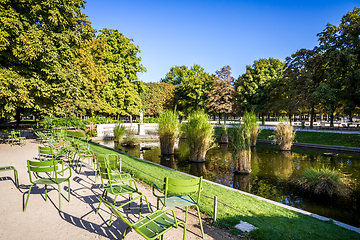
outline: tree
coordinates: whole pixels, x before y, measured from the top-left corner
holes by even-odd
[[[82,86],[82,90],[84,93],[82,100],[78,102],[77,109],[84,115],[92,115],[96,113],[102,112],[102,110],[108,108],[105,106],[109,104],[105,102],[105,100],[100,95],[101,92],[108,83],[108,78],[105,71],[103,57],[105,49],[105,41],[98,39],[93,39],[86,42],[85,46],[79,50],[79,57],[75,61],[75,66],[80,72],[80,79],[83,84]]]
[[[90,40],[94,35],[94,31],[86,17],[81,11],[84,6],[85,0],[72,0],[68,1],[58,0],[48,0],[32,2],[13,0],[5,0],[0,3],[0,17],[2,23],[0,29],[0,49],[1,85],[5,90],[0,93],[0,101],[7,106],[1,109],[1,114],[8,116],[13,115],[17,109],[30,108],[44,114],[65,114],[72,111],[68,106],[81,98],[79,75],[78,69],[74,68],[74,60],[78,55],[78,51],[82,46],[85,40]],[[18,97],[8,99],[9,94]]]
[[[325,77],[326,70],[328,66],[324,57],[322,53],[319,48],[315,47],[313,50],[301,49],[291,56],[286,58],[286,67],[285,74],[288,79],[289,88],[289,93],[292,94],[292,101],[296,103],[298,108],[301,106],[312,109],[311,110],[310,128],[314,127],[313,126],[313,122],[315,115],[315,107],[321,103],[319,92],[320,83],[324,81]]]
[[[131,115],[138,114],[141,108],[141,104],[140,93],[142,89],[139,83],[134,83],[137,78],[137,73],[147,71],[140,62],[141,58],[136,55],[140,52],[139,47],[133,44],[133,39],[126,38],[124,35],[117,30],[107,29],[103,29],[97,37],[98,40],[103,40],[106,42],[105,46],[105,50],[103,58],[105,69],[109,82],[101,92],[101,95],[109,105],[102,110],[110,114],[127,116]]]
[[[165,110],[174,110],[174,95],[175,87],[173,84],[165,83],[145,83],[145,89],[140,96],[142,100],[142,109],[145,115],[150,116],[157,116]]]
[[[198,109],[204,109],[207,103],[207,97],[206,92],[210,89],[212,80],[211,76],[207,73],[205,71],[200,65],[195,64],[189,69],[185,66],[178,67],[178,66],[171,68],[170,72],[166,74],[166,78],[159,81],[166,82],[175,84],[175,104],[177,107],[177,109],[181,115],[188,115],[192,112]]]
[[[331,85],[329,80],[327,86],[330,87],[332,86],[338,88],[340,82],[341,86],[341,95],[345,101],[347,107],[346,109],[351,118],[351,112],[359,105],[360,101],[360,41],[359,37],[360,33],[360,8],[355,7],[353,11],[346,14],[342,17],[340,25],[336,27],[336,26],[329,24],[326,27],[322,32],[318,34],[321,49],[326,53],[324,54],[328,61],[329,67],[328,76],[331,76]]]
[[[224,124],[226,121],[226,115],[232,112],[233,99],[234,91],[234,79],[231,75],[231,70],[230,66],[224,66],[220,71],[216,71],[216,75],[213,82],[211,90],[208,92],[209,98],[209,103],[207,106],[209,112],[218,113],[219,115],[224,114]],[[220,122],[220,117],[219,120]]]
[[[188,76],[187,75],[189,70],[187,66],[183,65],[181,66],[176,66],[171,68],[169,72],[165,75],[165,78],[160,79],[160,82],[169,83],[175,85],[179,85],[183,82],[183,78]]]
[[[262,59],[255,61],[253,65],[246,67],[246,73],[240,76],[237,80],[235,84],[237,95],[237,100],[243,110],[249,111],[253,110],[257,113],[260,113],[262,116],[262,124],[264,124],[264,114],[269,111],[273,103],[271,100],[271,93],[274,85],[277,81],[283,77],[284,63],[277,59],[270,58],[268,59]]]

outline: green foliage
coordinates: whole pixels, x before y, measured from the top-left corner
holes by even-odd
[[[259,129],[259,124],[257,120],[257,118],[253,111],[249,112],[245,111],[244,116],[244,128],[249,129],[250,133],[250,137],[251,145],[254,146],[256,145],[256,142],[258,135],[261,131],[261,129]]]
[[[231,137],[231,141],[229,143],[232,147],[234,152],[239,153],[237,152],[246,151],[250,151],[251,149],[251,135],[250,128],[248,127],[242,126],[239,124],[234,124],[232,125],[232,129],[233,130],[229,131],[229,136]]]
[[[175,85],[175,104],[178,110],[181,115],[187,115],[196,110],[205,108],[207,101],[207,93],[210,89],[212,81],[212,77],[207,73],[205,72],[204,68],[199,65],[195,64],[189,69],[189,68],[185,66],[176,66],[171,68],[169,73],[167,73],[165,78],[160,80],[162,82],[171,83]]]
[[[277,83],[283,76],[284,67],[284,63],[277,59],[270,58],[268,59],[262,59],[255,61],[253,65],[246,67],[246,73],[242,75],[237,79],[235,83],[235,87],[237,94],[237,99],[239,103],[241,108],[248,111],[254,110],[255,112],[264,114],[271,109],[273,103],[271,94],[274,88]]]
[[[213,137],[214,132],[214,128],[212,124],[208,120],[208,115],[202,110],[198,110],[191,114],[188,119],[188,122],[183,123],[181,131],[185,137],[190,149],[190,155],[191,161],[205,161],[205,157],[206,153],[209,148],[213,147],[214,141],[215,141]]]
[[[310,192],[318,195],[321,194],[325,194],[330,196],[335,195],[347,197],[351,194],[351,181],[349,177],[343,173],[339,171],[332,169],[328,167],[323,167],[318,169],[313,168],[309,168],[303,171],[297,178],[292,181],[293,183]]]
[[[97,117],[92,117],[85,120],[85,121],[88,125],[90,123],[99,124],[103,124],[116,123],[120,121],[116,120],[102,116],[95,116]]]
[[[113,130],[114,136],[114,140],[119,141],[121,141],[123,137],[126,133],[127,131],[125,126],[121,124],[115,124],[115,126]]]
[[[79,73],[74,64],[74,60],[77,56],[85,40],[89,40],[94,36],[94,32],[85,16],[81,11],[85,2],[81,0],[62,1],[58,0],[50,0],[26,2],[21,2],[14,0],[6,0],[0,2],[0,16],[2,24],[0,30],[0,59],[1,85],[5,89],[0,94],[0,105],[5,107],[0,109],[1,114],[14,114],[17,108],[33,108],[38,112],[48,115],[64,116],[75,111],[75,102],[80,100],[82,95],[80,91],[82,84],[79,78]],[[8,97],[17,95],[17,99]]]
[[[178,114],[175,109],[174,111],[169,110],[165,110],[165,111],[161,113],[158,119],[159,123],[158,129],[158,133],[160,140],[160,146],[162,154],[173,154],[174,152],[174,148],[176,140],[179,136],[180,124],[178,120]]]
[[[142,84],[134,83],[137,78],[137,73],[146,71],[142,64],[140,64],[141,58],[136,55],[140,52],[139,47],[133,44],[133,40],[126,37],[117,30],[109,29],[102,29],[96,39],[106,42],[103,59],[102,58],[104,66],[109,82],[101,91],[100,95],[107,104],[102,110],[102,111],[107,113],[126,116],[138,114],[141,108],[141,100],[139,95],[141,91],[138,87]]]
[[[174,109],[175,85],[168,83],[161,82],[163,83],[145,83],[145,89],[140,96],[142,101],[142,110],[144,111],[144,115],[151,116],[157,116],[163,111],[168,109],[170,110]],[[145,117],[144,120],[145,123]]]

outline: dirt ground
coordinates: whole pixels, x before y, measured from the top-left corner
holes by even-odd
[[[12,171],[0,172],[0,239],[98,239],[120,239],[127,225],[114,217],[112,227],[107,227],[107,223],[110,217],[110,210],[102,203],[99,214],[95,213],[99,203],[99,197],[103,189],[99,178],[95,183],[94,169],[86,160],[82,170],[78,173],[71,169],[72,173],[70,187],[71,191],[70,202],[67,201],[67,183],[61,184],[61,212],[58,211],[59,203],[57,185],[48,186],[48,200],[45,202],[45,195],[43,186],[33,187],[26,211],[22,212],[30,185],[29,176],[27,172],[27,160],[38,159],[38,149],[39,143],[34,139],[27,139],[26,145],[22,147],[17,145],[11,147],[9,144],[0,144],[0,166],[13,166],[18,170],[20,189],[17,189],[14,183],[14,176]],[[231,235],[229,231],[218,228],[207,223],[203,218],[203,225],[206,239],[240,239],[240,237]],[[196,212],[191,210],[188,218],[186,239],[202,239]],[[148,197],[152,209],[156,209],[156,199],[153,195],[149,186],[138,183],[139,190]],[[171,230],[164,235],[164,239],[183,239],[183,227]],[[139,203],[134,201],[130,211],[125,210],[124,215],[133,220],[137,220]],[[124,239],[144,239],[132,229]],[[182,209],[176,208],[175,212],[177,219],[184,220],[186,212]],[[117,202],[126,201],[126,198],[118,197]]]

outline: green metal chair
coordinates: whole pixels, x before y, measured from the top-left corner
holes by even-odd
[[[132,195],[135,193],[141,195],[141,192],[139,191],[135,180],[131,178],[130,174],[121,174],[118,169],[112,169],[110,163],[108,156],[105,156],[104,165],[101,165],[99,168],[101,179],[102,184],[104,188],[101,198],[102,199],[106,199],[108,194],[109,193],[115,196],[114,201],[114,205],[116,202],[116,200],[119,195],[129,195],[129,200],[132,199]],[[102,201],[101,199],[96,213],[99,211]],[[131,185],[134,184],[134,187]],[[125,183],[128,182],[128,184]],[[130,209],[130,203],[129,206]]]
[[[26,201],[24,208],[25,212],[31,191],[32,187],[35,185],[45,185],[45,201],[47,201],[47,185],[54,184],[58,184],[59,202],[59,209],[61,212],[61,193],[60,184],[64,182],[68,182],[68,201],[70,201],[70,187],[71,169],[68,167],[58,172],[58,160],[40,162],[36,161],[32,161],[28,160],[27,162],[29,177],[31,184]],[[58,175],[65,172],[67,170],[69,170],[69,176],[64,178],[59,178]],[[55,177],[48,177],[53,176]]]
[[[19,190],[19,188],[18,173],[16,169],[14,168],[16,167],[10,166],[6,166],[4,167],[0,167],[0,172],[4,171],[8,171],[13,170],[14,172],[15,185],[16,185]]]
[[[83,163],[84,159],[89,159],[89,164],[91,165],[92,160],[94,155],[93,151],[90,148],[90,144],[86,144],[82,143],[83,144],[78,144],[76,148],[76,154],[78,158],[77,159],[75,165],[75,167],[76,171],[79,166],[79,173],[80,173]]]
[[[15,145],[13,144],[19,143],[20,146],[22,146],[26,145],[26,139],[25,137],[21,137],[20,131],[16,131],[15,130],[11,131],[11,146]]]
[[[125,203],[118,207],[110,203],[101,197],[100,198],[103,203],[109,208],[112,214],[109,222],[108,226],[111,226],[112,215],[114,214],[126,224],[129,225],[124,232],[121,239],[124,239],[125,235],[127,234],[128,230],[132,228],[147,240],[158,239],[163,239],[163,235],[167,232],[174,228],[178,228],[179,224],[182,224],[184,228],[183,240],[185,240],[186,234],[186,224],[182,221],[177,220],[173,209],[169,209],[165,211],[163,209],[152,212],[151,211],[146,195],[141,195]],[[127,219],[120,213],[119,209],[123,208],[126,205],[130,203],[140,198],[140,205],[139,220],[133,223]],[[142,200],[143,196],[145,198],[147,205],[150,214],[148,214],[144,217],[141,218],[141,210]],[[172,216],[167,215],[168,211],[172,213]]]
[[[53,147],[38,146],[39,160],[40,161],[52,161],[56,160],[58,156],[54,153]],[[64,169],[64,164],[63,160],[57,160],[62,163],[62,169]],[[47,156],[44,156],[45,155]]]
[[[152,189],[154,197],[157,197],[157,209],[159,209],[159,203],[161,202],[163,206],[162,209],[165,207],[186,207],[185,224],[187,221],[188,207],[193,206],[197,209],[202,236],[204,239],[204,233],[200,213],[198,205],[200,201],[200,193],[202,190],[202,177],[196,178],[197,179],[185,180],[171,179],[166,177],[164,180],[164,184],[163,189],[165,190],[160,190],[159,187],[154,184]],[[155,187],[159,192],[163,193],[163,196],[158,196],[160,195],[155,194]],[[189,194],[194,194],[196,198],[194,198]]]
[[[99,154],[101,155],[94,156],[94,161],[96,166],[95,175],[95,183],[99,174],[100,176],[100,169],[105,167],[105,159],[107,159],[109,166],[112,170],[114,170],[118,169],[118,170],[120,173],[120,178],[123,179],[131,178],[131,176],[130,175],[126,173],[122,173],[121,166],[122,161],[121,158],[120,154]],[[113,175],[114,178],[119,177],[119,176],[116,171],[115,171]]]

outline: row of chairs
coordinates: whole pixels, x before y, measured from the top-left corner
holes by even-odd
[[[108,225],[111,226],[113,214],[129,226],[123,234],[123,238],[131,227],[133,229],[146,239],[163,239],[163,235],[170,230],[179,226],[183,226],[184,230],[183,239],[185,239],[188,208],[192,206],[197,209],[202,236],[204,239],[204,234],[198,206],[200,199],[200,192],[202,189],[202,178],[187,180],[181,180],[165,178],[162,188],[154,185],[152,190],[154,195],[157,199],[157,209],[152,212],[146,195],[142,194],[139,190],[135,181],[130,174],[121,172],[121,160],[120,155],[112,154],[105,154],[95,155],[91,150],[89,144],[75,139],[60,137],[55,138],[41,139],[44,146],[39,146],[39,161],[27,161],[29,177],[31,183],[24,207],[25,212],[33,185],[45,185],[45,200],[47,200],[47,185],[54,184],[58,185],[59,199],[59,211],[61,211],[61,199],[60,184],[67,182],[68,188],[68,201],[70,201],[70,181],[72,174],[71,164],[75,171],[81,172],[81,168],[85,159],[89,159],[89,164],[94,166],[95,170],[95,181],[100,176],[103,189],[98,207],[96,213],[98,213],[103,202],[110,209],[111,213],[110,219]],[[121,209],[127,205],[130,209],[130,204],[140,199],[140,207],[138,220],[134,222],[129,220],[121,214]],[[173,209],[165,209],[165,207],[182,207],[186,208],[185,222],[177,220]],[[128,200],[118,206],[116,201],[119,195],[128,195]],[[144,199],[149,213],[142,217],[142,203]],[[64,167],[64,161],[59,159],[60,156],[67,157],[70,167]],[[115,196],[110,202],[108,195]],[[134,194],[139,195],[133,199]]]
[[[111,226],[112,218],[114,214],[129,226],[123,234],[123,238],[129,229],[133,229],[146,239],[150,239],[163,238],[163,234],[172,229],[182,225],[184,229],[183,239],[185,239],[186,233],[186,227],[188,208],[193,206],[197,209],[202,236],[204,235],[198,204],[200,200],[200,192],[202,189],[202,177],[190,180],[181,180],[166,178],[164,180],[164,184],[162,189],[155,185],[153,187],[153,193],[157,200],[157,209],[152,212],[148,202],[147,196],[142,194],[138,189],[136,183],[129,174],[121,173],[118,163],[121,163],[120,156],[111,155],[99,155],[97,158],[97,167],[104,189],[103,193],[100,197],[100,202],[97,210],[97,214],[103,202],[110,210],[111,214],[108,226]],[[135,222],[131,222],[122,215],[120,209],[128,205],[139,199],[140,201],[139,219]],[[185,221],[181,221],[177,220],[173,209],[169,209],[165,210],[165,207],[186,207]],[[129,200],[116,207],[116,200],[119,195],[129,195]],[[142,202],[144,198],[150,213],[141,218]],[[115,196],[113,202],[106,200],[109,193]],[[138,194],[137,198],[133,198],[133,194]],[[196,193],[194,198],[190,193]],[[171,216],[167,215],[171,212]],[[160,202],[163,206],[160,207]]]
[[[26,144],[26,137],[22,136],[21,137],[21,132],[18,130],[11,130],[10,133],[3,131],[0,136],[2,137],[2,142],[5,143],[10,143],[11,145],[12,146],[17,144],[21,146],[27,145]]]

